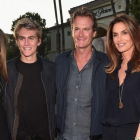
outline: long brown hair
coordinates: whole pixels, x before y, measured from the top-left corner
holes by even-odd
[[[134,50],[132,54],[130,62],[131,62],[132,66],[132,72],[136,72],[140,71],[140,30],[139,25],[136,20],[134,20],[131,16],[124,14],[123,15],[115,17],[111,22],[108,27],[107,33],[106,50],[108,57],[109,58],[111,62],[110,63],[106,69],[105,71],[113,77],[113,73],[116,68],[120,62],[120,61],[122,58],[122,57],[121,53],[117,50],[113,41],[113,28],[115,24],[120,22],[124,23],[129,34],[134,44]]]
[[[6,81],[7,83],[8,81],[7,69],[6,64],[6,38],[2,30],[0,28],[0,73],[4,78]]]

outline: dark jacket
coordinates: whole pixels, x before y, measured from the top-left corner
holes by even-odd
[[[105,53],[99,52],[95,50],[95,60],[93,64],[92,83],[92,88],[93,94],[92,103],[91,124],[90,137],[92,137],[94,135],[98,135],[102,133],[102,126],[101,121],[103,117],[103,109],[105,97],[105,87],[106,75],[104,70],[104,66],[106,66],[108,62],[108,59]],[[56,64],[57,82],[57,127],[59,132],[60,130],[60,134],[63,134],[64,130],[64,126],[66,111],[66,88],[68,80],[70,63],[69,60],[69,56],[70,58],[71,51],[68,51],[57,56],[56,59]]]
[[[7,62],[7,68],[9,79],[9,83],[6,87],[5,96],[5,108],[7,116],[8,124],[9,129],[12,140],[16,140],[17,131],[18,127],[19,119],[18,108],[17,104],[18,96],[19,91],[22,84],[23,75],[19,73],[18,69],[17,68],[17,60],[20,58],[15,58]],[[53,139],[55,132],[55,92],[55,64],[47,59],[38,57],[41,67],[41,77],[45,91],[46,101],[47,106],[49,127],[51,139]]]

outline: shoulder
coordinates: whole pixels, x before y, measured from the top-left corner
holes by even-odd
[[[43,64],[54,65],[56,64],[52,61],[46,58],[40,57],[39,58]]]
[[[13,66],[14,68],[16,64],[16,62],[18,58],[16,58],[18,57],[14,58],[10,60],[7,61],[7,69],[9,69],[10,67],[10,70]]]
[[[11,64],[15,63],[15,62],[17,58],[13,58],[13,59],[7,61],[7,65],[11,65]]]
[[[104,53],[96,50],[96,57],[97,57],[101,60],[108,64],[110,62],[107,55]]]
[[[96,55],[100,58],[104,59],[108,59],[107,55],[104,53],[96,50]]]
[[[55,82],[56,74],[56,66],[54,62],[47,59],[48,58],[39,57],[39,61],[41,61],[40,64],[41,64],[42,74],[45,74],[46,76],[46,74],[51,76],[54,80]],[[44,76],[44,78],[45,78],[45,77]]]
[[[39,57],[39,59],[41,66],[44,70],[48,70],[51,71],[55,70],[55,63],[53,61],[46,59],[48,58]]]
[[[64,61],[68,59],[70,55],[72,50],[65,52],[60,54],[56,56],[55,61],[57,63],[62,63],[60,62]]]

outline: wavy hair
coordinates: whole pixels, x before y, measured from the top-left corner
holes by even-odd
[[[117,50],[113,41],[113,28],[116,23],[120,23],[120,22],[124,23],[125,26],[135,47],[134,48],[130,61],[132,65],[132,73],[135,72],[139,72],[140,70],[140,29],[139,25],[135,19],[130,16],[125,14],[118,16],[114,18],[111,22],[108,27],[107,34],[106,46],[106,50],[109,60],[110,58],[110,63],[107,67],[105,71],[106,71],[106,73],[110,74],[113,79],[113,73],[116,68],[120,62],[122,58],[122,57],[121,53]]]
[[[43,37],[42,36],[42,30],[38,23],[28,18],[24,18],[20,20],[18,20],[18,21],[15,25],[14,31],[14,35],[15,39],[18,39],[18,33],[21,28],[25,28],[31,30],[36,30],[37,36],[39,38]]]

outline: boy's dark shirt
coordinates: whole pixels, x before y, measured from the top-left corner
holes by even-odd
[[[23,74],[23,80],[22,84],[18,97],[18,101],[19,121],[19,125],[17,134],[17,138],[19,138],[31,135],[31,136],[35,135],[39,136],[43,139],[46,140],[50,140],[49,127],[48,120],[47,105],[46,100],[44,87],[42,82],[40,72],[41,70],[40,65],[38,60],[34,63],[31,64],[25,63],[19,60],[18,63],[18,69],[21,74]]]

